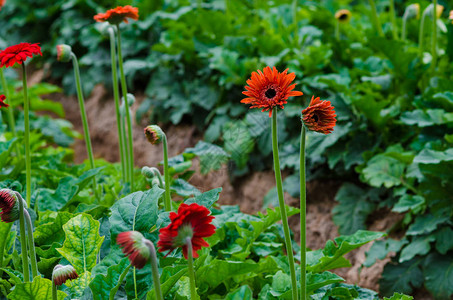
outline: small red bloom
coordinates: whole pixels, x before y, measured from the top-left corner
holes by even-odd
[[[193,253],[194,258],[198,257],[197,251],[203,247],[209,247],[209,245],[203,238],[208,237],[214,234],[216,229],[211,223],[215,216],[209,216],[210,212],[206,207],[193,203],[189,205],[183,203],[180,206],[177,213],[172,212],[170,215],[171,222],[167,227],[160,229],[159,239],[158,243],[159,251],[162,252],[169,250],[169,255],[175,248],[182,247],[184,257],[187,259],[188,255],[188,250],[185,240],[189,237],[191,237]]]
[[[0,67],[6,66],[7,67],[11,67],[16,63],[21,64],[26,61],[27,57],[33,57],[33,55],[42,55],[40,46],[37,44],[21,43],[17,45],[11,46],[0,52]]]
[[[140,269],[143,268],[146,263],[150,258],[150,251],[147,243],[152,243],[145,238],[140,232],[134,231],[120,233],[117,238],[117,242],[122,248],[123,253],[127,255],[130,261],[133,266]]]
[[[6,0],[0,0],[0,11],[4,5]]]
[[[164,133],[160,127],[156,125],[148,125],[144,130],[145,135],[148,140],[151,144],[156,145],[161,143],[163,138],[164,138]]]
[[[4,103],[5,98],[6,99],[5,95],[0,95],[0,108],[3,107],[7,108],[8,107],[10,106],[6,103]]]
[[[272,117],[272,109],[278,105],[282,110],[287,102],[288,97],[295,96],[300,96],[304,94],[299,91],[293,91],[296,84],[291,84],[295,77],[295,73],[287,74],[288,68],[280,74],[274,66],[272,70],[269,66],[262,71],[252,72],[251,79],[247,80],[248,86],[244,86],[247,91],[241,92],[249,98],[242,99],[241,103],[249,104],[253,105],[249,108],[263,108],[262,111],[269,111],[269,117]]]
[[[52,277],[53,282],[56,286],[60,286],[66,282],[67,280],[72,279],[70,280],[76,279],[79,277],[76,271],[72,265],[68,265],[64,266],[59,264],[55,266],[53,270]]]
[[[19,204],[19,200],[14,191],[13,191],[9,189],[1,189],[0,192],[0,217],[2,221],[6,223],[10,223],[15,221],[19,219],[19,215],[20,209]]]
[[[310,130],[315,131],[321,133],[328,134],[332,132],[334,127],[336,123],[336,115],[333,107],[330,101],[321,100],[321,101],[319,97],[315,98],[313,96],[310,103],[308,107],[302,111],[302,120],[305,126]]]
[[[120,24],[122,22],[128,23],[127,17],[128,18],[130,18],[134,20],[138,20],[139,16],[138,15],[138,8],[130,6],[130,5],[123,6],[125,7],[119,6],[114,9],[111,9],[104,13],[100,13],[94,16],[94,20],[98,22],[103,22],[107,21],[112,24],[117,25],[115,24]]]

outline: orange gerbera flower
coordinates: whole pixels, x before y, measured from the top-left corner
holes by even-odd
[[[252,72],[251,79],[247,80],[248,86],[244,86],[247,91],[241,92],[249,98],[242,99],[240,103],[251,104],[251,108],[263,108],[262,111],[269,111],[269,117],[272,117],[272,109],[277,106],[283,109],[287,99],[292,96],[300,96],[304,94],[299,91],[293,91],[296,84],[291,84],[295,78],[295,73],[287,74],[288,68],[280,74],[274,66],[272,70],[269,66],[262,71]]]
[[[321,101],[319,97],[316,98],[313,96],[310,103],[308,107],[302,111],[302,120],[305,126],[310,130],[315,131],[321,133],[328,134],[332,132],[334,127],[336,123],[336,115],[333,107],[330,101],[321,100]]]
[[[138,15],[138,8],[130,6],[131,5],[127,5],[125,6],[119,6],[113,9],[111,9],[104,13],[100,13],[94,16],[94,20],[98,22],[103,22],[107,21],[112,24],[116,25],[122,22],[128,23],[127,17],[128,18],[130,18],[134,20],[138,20],[139,16]]]

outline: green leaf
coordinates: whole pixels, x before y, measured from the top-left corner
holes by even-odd
[[[99,221],[93,219],[92,216],[85,214],[81,214],[69,220],[63,227],[66,237],[62,248],[58,248],[57,251],[72,264],[79,274],[86,272],[90,272],[96,264],[97,256],[104,238],[99,235],[99,229],[100,225]]]
[[[369,201],[370,195],[362,189],[353,184],[345,183],[340,189],[334,199],[340,203],[332,209],[334,223],[339,227],[340,234],[353,234],[358,230],[366,228],[365,222],[369,214],[374,211],[376,205]]]
[[[164,297],[168,295],[168,294],[174,286],[179,280],[187,271],[187,267],[183,266],[177,267],[170,266],[172,267],[165,267],[163,271],[160,279],[161,281],[161,288],[163,296]],[[155,300],[155,293],[154,288],[148,292],[147,296],[147,300]],[[168,274],[170,276],[165,276]]]
[[[63,229],[63,225],[67,223],[70,219],[74,217],[74,214],[67,212],[62,211],[53,219],[49,219],[47,223],[37,226],[34,233],[34,237],[36,245],[51,245],[55,242],[59,243],[63,242],[65,235]]]
[[[272,295],[277,297],[282,295],[283,294],[291,288],[291,279],[289,275],[281,271],[278,271],[273,277],[271,293]]]
[[[228,293],[224,299],[227,300],[252,300],[253,298],[253,292],[251,288],[247,285],[244,285],[234,291]]]
[[[399,261],[401,263],[410,260],[416,256],[417,255],[425,255],[430,251],[431,247],[430,243],[434,241],[436,236],[430,235],[426,236],[419,237],[421,236],[414,237],[412,241],[401,250]]]
[[[450,255],[440,255],[436,253],[431,253],[427,258],[424,265],[425,285],[428,290],[433,295],[435,299],[450,299],[453,294],[453,257]]]
[[[200,157],[200,168],[202,174],[206,174],[212,170],[218,170],[224,163],[228,162],[229,156],[222,148],[213,144],[207,143],[203,141],[199,141],[194,148],[187,148],[184,153],[191,154]]]
[[[453,249],[453,232],[452,228],[448,227],[444,227],[435,233],[436,241],[436,249],[442,254],[446,254],[449,250]]]
[[[130,266],[128,258],[124,257],[118,264],[108,267],[106,275],[102,274],[96,275],[94,279],[88,284],[92,292],[94,300],[109,300],[110,294],[115,287],[120,284],[119,280],[122,274],[126,269],[129,270]]]
[[[331,284],[340,282],[345,281],[343,278],[333,273],[326,271],[325,271],[321,273],[311,273],[307,274],[307,293],[310,293],[324,286]]]
[[[254,263],[249,263],[238,261],[227,261],[214,259],[209,265],[201,267],[197,272],[197,279],[199,284],[204,283],[208,284],[212,288],[216,287],[222,282],[232,277],[251,272],[255,271],[259,266]]]
[[[448,216],[435,216],[432,214],[427,214],[425,215],[419,215],[415,218],[415,222],[409,226],[408,230],[406,231],[406,235],[418,235],[427,234],[432,232],[436,229],[438,225],[443,223],[447,221],[449,218]]]
[[[111,208],[112,214],[109,219],[111,236],[112,236],[112,243],[115,243],[116,236],[120,233],[133,230],[142,232],[143,233],[147,233],[156,222],[158,217],[158,203],[159,199],[165,191],[156,186],[145,192],[135,192],[117,201]]]
[[[419,288],[423,283],[423,274],[420,268],[420,260],[414,259],[397,265],[393,264],[387,264],[384,268],[380,282],[379,280],[380,292],[384,295],[389,296],[393,294],[395,290],[407,294],[411,294],[414,288]]]
[[[9,223],[1,222],[0,220],[0,236],[2,237],[0,240],[0,268],[4,267],[3,266],[3,261],[5,252],[7,254],[9,249],[5,249],[7,245],[9,232],[11,231],[11,226],[12,228],[13,223]]]
[[[308,255],[312,256],[316,254],[317,258],[314,261],[318,263],[308,266],[307,271],[315,273],[319,273],[324,271],[342,267],[346,267],[350,266],[350,262],[341,256],[373,240],[378,239],[386,235],[384,233],[360,230],[355,233],[355,234],[347,236],[342,236],[335,238],[335,243],[329,240],[322,252],[316,251],[311,251],[307,253],[307,261],[312,261],[314,260],[308,258]],[[311,254],[310,252],[315,252]]]
[[[412,111],[403,113],[400,120],[407,125],[416,125],[419,127],[424,127],[436,125],[440,125],[453,122],[453,113],[447,113],[442,109],[431,109],[423,110],[419,109]]]
[[[83,272],[77,279],[68,281],[64,284],[67,286],[70,293],[71,299],[80,299],[82,296],[86,288],[88,288],[91,280],[91,273],[89,272]]]
[[[223,132],[224,148],[227,153],[229,153],[239,169],[244,168],[249,160],[249,155],[253,150],[255,144],[254,140],[249,132],[247,128],[247,124],[244,122],[238,121],[240,122],[232,122],[226,123],[223,127]]]
[[[414,195],[404,194],[393,207],[392,210],[394,212],[402,213],[410,210],[415,213],[420,213],[425,203],[425,198],[419,195]]]
[[[378,187],[384,186],[388,188],[395,186],[401,185],[401,179],[404,173],[405,164],[394,158],[388,156],[384,154],[374,156],[371,160],[369,160],[366,167],[362,171],[364,178],[371,186]]]
[[[13,300],[25,300],[23,299],[32,300],[45,300],[52,299],[52,283],[49,279],[45,279],[38,276],[33,279],[33,282],[22,283],[15,286],[14,290],[8,295],[8,299]],[[57,291],[57,296],[58,300],[64,300],[67,295],[61,291]]]
[[[394,293],[392,297],[388,298],[386,297],[385,296],[383,300],[410,300],[415,299],[411,296],[409,296],[402,294],[398,293]]]
[[[209,209],[211,209],[212,205],[219,199],[222,188],[217,188],[212,190],[211,190],[195,197],[187,199],[184,203],[188,204],[195,203],[204,206]]]
[[[371,267],[376,261],[378,259],[382,260],[387,256],[389,252],[398,252],[403,245],[407,244],[407,240],[404,239],[399,241],[391,239],[385,239],[383,240],[379,240],[374,242],[370,249],[366,253],[366,261],[362,264],[366,267]]]
[[[415,157],[413,162],[415,163],[426,164],[438,164],[443,161],[453,161],[453,148],[451,148],[444,151],[437,151],[430,149],[424,149]]]

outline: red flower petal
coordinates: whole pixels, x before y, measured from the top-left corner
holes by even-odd
[[[16,63],[21,64],[26,61],[27,57],[33,57],[33,55],[42,55],[40,46],[37,44],[23,43],[19,43],[21,44],[11,46],[0,52],[0,67],[5,67],[3,66],[10,67]]]
[[[130,19],[138,20],[139,16],[138,15],[138,8],[130,6],[131,5],[127,5],[123,7],[119,6],[113,9],[111,9],[104,13],[100,13],[94,16],[94,20],[98,22],[103,22],[107,21],[112,24],[118,24],[122,22],[128,23],[127,17],[128,18],[132,18]]]
[[[302,111],[302,119],[304,124],[309,130],[314,131],[321,133],[328,134],[332,132],[334,127],[336,123],[336,115],[333,107],[330,101],[321,101],[319,97],[316,98],[313,96],[308,107]]]

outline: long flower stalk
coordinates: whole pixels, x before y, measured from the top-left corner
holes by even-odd
[[[15,125],[15,121],[13,107],[10,103],[10,107],[7,110],[8,120],[8,124],[13,135],[13,137],[17,137],[16,129]],[[8,87],[4,73],[3,68],[0,68],[0,77],[2,85],[4,91],[4,95],[5,95],[8,100],[9,98],[9,92]],[[22,154],[18,143],[16,143],[16,154],[20,161]]]
[[[298,28],[297,11],[298,6],[297,3],[298,2],[297,0],[293,0],[292,3],[292,14],[294,30],[294,39],[296,46],[298,43]]]
[[[432,39],[431,52],[432,56],[431,67],[432,72],[434,72],[436,68],[437,60],[437,0],[433,0],[433,14],[432,19],[433,17],[432,32]]]
[[[426,8],[423,12],[420,23],[419,36],[419,55],[422,56],[424,48],[424,36],[425,20],[427,16],[428,12],[428,11]],[[435,12],[434,13],[435,15]]]
[[[407,23],[407,22],[409,18],[409,12],[406,10],[403,16],[402,21],[402,28],[401,39],[404,41],[406,39]]]
[[[120,113],[119,91],[117,70],[116,45],[115,32],[113,27],[109,27],[108,31],[110,38],[111,59],[112,71],[112,76],[113,92],[114,96],[116,117],[119,142],[120,159],[121,163],[122,174],[123,182],[126,182],[127,175],[126,163],[125,148],[126,146],[124,137],[122,131],[122,127],[121,123],[122,121]]]
[[[28,245],[28,249],[30,257],[32,274],[32,278],[36,277],[38,275],[38,271],[36,254],[34,241],[33,234],[33,228],[31,219],[29,214],[27,210],[25,208],[24,210],[24,216],[26,223],[27,227]]]
[[[131,192],[135,191],[134,190],[134,162],[133,139],[133,135],[131,118],[129,108],[127,93],[127,85],[124,72],[123,65],[123,61],[121,45],[121,35],[120,28],[119,24],[116,25],[117,29],[118,55],[118,60],[120,72],[121,80],[122,92],[125,103],[126,111],[126,115],[128,134],[128,147],[129,155],[128,159],[129,175],[129,179]]]
[[[162,293],[160,283],[160,279],[159,274],[157,257],[155,248],[153,244],[153,243],[148,240],[144,241],[148,247],[150,251],[150,260],[152,272],[154,287],[155,295],[157,300],[162,300],[164,299]],[[191,299],[195,299],[197,298],[193,298]]]
[[[190,284],[190,291],[191,299],[193,300],[198,299],[198,296],[196,290],[195,273],[193,261],[193,249],[192,244],[191,237],[187,237],[189,238],[186,238],[186,245],[188,253],[188,259],[187,257],[188,265],[188,272]]]
[[[24,281],[25,282],[29,282],[30,280],[29,263],[27,249],[26,235],[25,226],[25,221],[24,212],[25,210],[24,203],[21,197],[19,197],[19,193],[15,193],[18,197],[19,204],[19,216],[20,236],[21,248],[22,262]]]
[[[301,266],[301,300],[307,300],[306,285],[306,174],[305,169],[306,165],[305,160],[306,131],[304,124],[303,124],[301,131],[300,150],[300,236],[301,258],[300,264]]]
[[[389,11],[390,15],[392,24],[392,29],[393,39],[397,40],[398,38],[398,30],[396,18],[395,7],[394,0],[389,0],[389,6],[390,4]]]
[[[22,65],[23,77],[22,75],[23,82],[24,104],[24,137],[26,162],[26,203],[29,208],[31,204],[31,167],[30,144],[30,137],[29,114],[29,105],[27,81],[25,62]]]
[[[294,259],[289,228],[286,210],[285,206],[281,173],[279,159],[278,145],[277,130],[277,109],[278,108],[274,107],[272,113],[272,119],[271,123],[272,131],[272,142],[274,165],[274,169],[276,181],[279,204],[283,226],[284,233],[285,239],[285,244],[287,252],[290,271],[291,280],[292,288],[292,296],[293,300],[297,300],[298,298],[297,283],[296,276]]]
[[[83,94],[81,84],[80,74],[78,62],[77,58],[74,53],[71,52],[71,58],[73,65],[76,82],[77,91],[78,99],[82,121],[83,128],[86,147],[90,165],[91,169],[95,169],[95,166],[92,148],[89,130],[87,119],[86,109],[85,108]],[[96,179],[93,177],[92,183],[93,193],[99,200],[96,187]]]
[[[171,204],[170,183],[169,165],[168,160],[168,151],[167,138],[164,132],[162,139],[163,143],[164,157],[164,168],[165,188],[165,210],[167,211],[171,211]]]
[[[375,29],[380,37],[384,37],[384,34],[382,28],[377,11],[377,9],[374,0],[369,0],[369,3],[371,7],[372,11],[373,22],[375,27]]]

